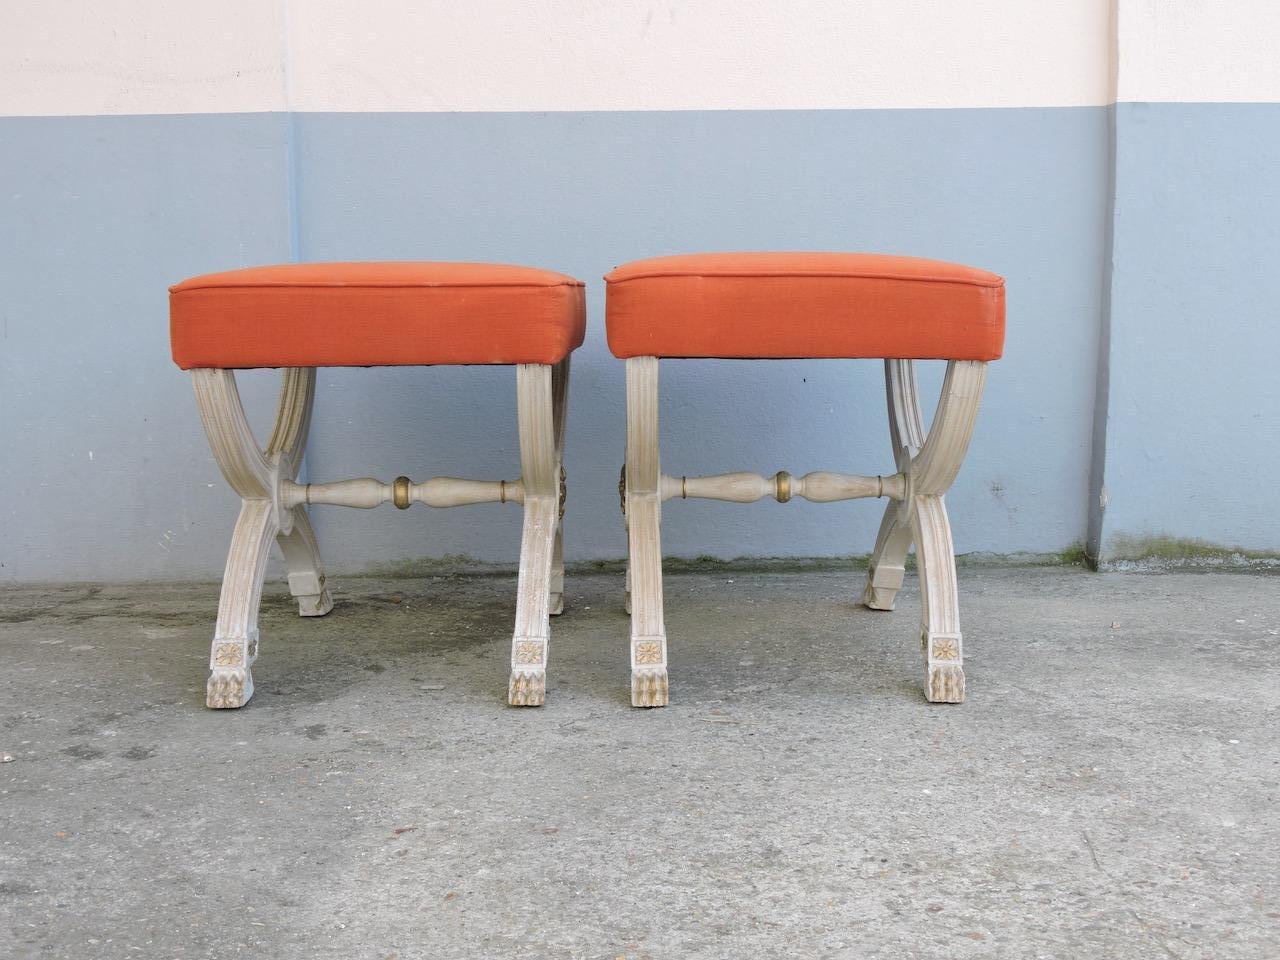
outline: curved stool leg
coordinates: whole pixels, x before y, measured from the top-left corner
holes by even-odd
[[[921,644],[926,666],[926,697],[930,702],[961,703],[965,696],[965,680],[962,661],[962,638],[959,623],[958,594],[952,537],[943,498],[939,496],[917,497],[911,525],[916,542],[922,604]]]
[[[552,366],[523,364],[517,366],[518,413],[524,497],[524,516],[508,700],[513,706],[536,706],[544,703],[548,646],[552,570],[559,516],[559,470],[554,431]]]
[[[244,414],[232,370],[207,368],[192,370],[196,401],[214,456],[228,482],[243,500],[233,535],[223,579],[212,649],[206,702],[211,708],[239,708],[251,698],[253,690],[251,667],[258,654],[259,640],[257,620],[264,574],[272,540],[279,537],[289,565],[291,586],[304,611],[327,612],[328,606],[315,540],[305,514],[293,511],[281,518],[275,495],[282,472],[293,478],[308,430],[315,371],[291,369],[285,373],[275,426],[266,454],[259,449]]]
[[[301,466],[308,437],[313,404],[316,375],[314,368],[290,368],[285,370],[275,426],[265,455],[269,463],[279,459],[281,476],[294,481]],[[332,611],[333,603],[326,587],[326,579],[320,557],[318,544],[305,507],[300,504],[291,509],[291,531],[277,534],[277,540],[285,560],[290,591],[298,602],[300,616],[322,616]]]
[[[559,488],[558,517],[555,536],[550,587],[550,616],[558,616],[564,612],[564,599],[563,518],[567,493],[565,471],[563,466],[570,366],[570,357],[566,357],[552,368],[552,395],[556,461],[559,466],[558,473]]]
[[[214,638],[211,650],[206,696],[207,706],[213,708],[238,708],[248,702],[253,692],[251,667],[257,656],[259,643],[258,616],[263,580],[272,540],[277,532],[269,500],[247,499],[243,503],[235,528],[224,574]]]
[[[661,508],[658,433],[658,361],[656,357],[637,357],[626,360],[628,422],[625,481],[625,500],[629,547],[628,573],[631,620],[631,698],[633,707],[659,707],[668,704],[667,649],[664,620],[660,533]]]
[[[868,569],[868,576],[862,602],[871,609],[891,611],[904,578],[906,557],[913,540],[909,507],[902,502],[890,500],[886,507]],[[898,471],[906,473],[909,469],[911,460],[923,444],[923,431],[918,402],[917,384],[913,362],[909,360],[885,360],[885,376],[890,438]]]
[[[318,544],[305,507],[300,505],[292,509],[292,530],[287,534],[281,533],[276,536],[285,561],[290,591],[299,604],[299,616],[310,617],[324,616],[333,609],[333,602],[326,586],[326,577],[321,562]]]
[[[905,560],[913,541],[909,509],[899,502],[891,501],[885,509],[868,569],[867,581],[861,602],[871,610],[892,611],[905,576]]]
[[[969,446],[986,376],[986,363],[977,361],[951,361],[947,369],[938,406],[926,441],[909,463],[910,525],[916,544],[921,583],[922,616],[921,640],[926,670],[925,694],[930,702],[960,703],[966,698],[953,541],[943,496],[955,479]]]

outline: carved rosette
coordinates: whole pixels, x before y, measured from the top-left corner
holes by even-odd
[[[933,660],[959,660],[959,643],[955,637],[935,637],[932,641],[931,649]]]
[[[637,665],[646,665],[661,664],[663,657],[662,645],[660,641],[647,640],[636,643],[634,650],[635,661]]]
[[[232,642],[223,642],[215,644],[214,655],[214,664],[219,667],[234,667],[242,665],[244,661],[243,645],[238,641]]]
[[[534,665],[541,664],[543,660],[543,644],[537,641],[519,641],[516,645],[514,655],[515,663],[521,665]]]

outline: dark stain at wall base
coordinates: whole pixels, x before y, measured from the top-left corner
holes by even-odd
[[[1157,535],[1151,536],[1116,535],[1108,539],[1099,567],[1103,570],[1138,570],[1155,571],[1163,569],[1246,570],[1253,572],[1275,571],[1280,574],[1280,552],[1251,550],[1235,546],[1223,545],[1204,540]]]

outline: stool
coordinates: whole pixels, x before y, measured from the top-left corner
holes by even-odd
[[[245,269],[191,278],[171,288],[171,344],[175,363],[192,374],[198,408],[215,457],[227,481],[243,500],[225,568],[210,661],[206,703],[213,708],[241,707],[253,694],[251,667],[259,651],[258,611],[267,557],[273,540],[279,544],[287,567],[289,587],[302,616],[324,616],[333,607],[306,507],[315,503],[371,508],[390,501],[403,510],[415,502],[441,507],[488,502],[522,503],[524,518],[508,699],[514,705],[537,705],[544,702],[549,620],[563,605],[562,517],[565,488],[562,461],[570,353],[584,341],[585,316],[583,283],[561,274],[518,266],[453,263],[402,263],[296,264]],[[417,484],[403,476],[388,484],[368,477],[329,483],[297,483],[313,406],[316,367],[434,365],[441,364],[514,364],[522,471],[519,480],[491,481],[436,477]],[[285,367],[274,429],[264,449],[254,440],[236,389],[236,368]]]
[[[668,702],[667,641],[663,616],[660,533],[661,503],[674,497],[753,502],[769,495],[783,503],[794,497],[823,502],[883,496],[889,499],[871,559],[863,603],[874,610],[891,610],[903,581],[906,552],[915,543],[923,606],[921,637],[926,669],[925,693],[929,701],[959,703],[965,695],[953,544],[943,496],[955,478],[970,441],[988,362],[1001,356],[1004,331],[1004,289],[1001,277],[968,267],[909,257],[829,253],[726,253],[664,257],[625,264],[606,276],[608,342],[615,356],[626,359],[627,447],[620,489],[629,537],[628,608],[631,615],[631,695],[633,706],[658,707]],[[885,362],[890,433],[897,471],[881,477],[819,472],[796,478],[783,471],[770,478],[746,472],[699,477],[667,476],[660,471],[658,440],[658,360],[662,358],[877,358]],[[916,358],[948,360],[939,403],[927,438],[923,432],[913,362]]]

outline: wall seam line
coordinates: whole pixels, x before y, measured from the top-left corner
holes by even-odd
[[[298,191],[297,128],[292,86],[291,29],[290,7],[289,0],[281,0],[281,54],[284,109],[286,161],[286,194],[288,233],[288,255],[290,262],[299,262],[301,256]]]
[[[1110,7],[1110,24],[1108,69],[1110,102],[1107,107],[1107,134],[1105,152],[1105,170],[1103,259],[1101,264],[1098,345],[1095,373],[1093,418],[1090,451],[1085,558],[1087,566],[1099,570],[1105,561],[1103,554],[1107,500],[1106,469],[1110,404],[1114,258],[1117,198],[1117,172],[1118,102],[1120,62],[1119,7],[1124,0],[1112,0]]]

